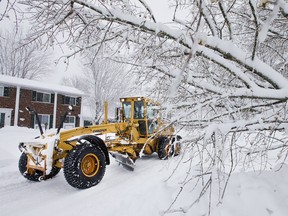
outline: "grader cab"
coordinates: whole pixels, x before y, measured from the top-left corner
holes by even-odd
[[[144,154],[149,155],[156,152],[160,159],[165,159],[170,156],[177,155],[180,150],[179,141],[181,137],[176,135],[174,127],[161,119],[159,104],[143,97],[120,98],[121,105],[117,117],[117,121],[113,123],[108,123],[108,109],[106,104],[105,109],[105,116],[102,124],[76,128],[67,130],[61,130],[61,123],[56,133],[52,134],[44,134],[39,122],[41,136],[35,138],[29,142],[21,142],[18,147],[22,153],[19,160],[19,172],[26,178],[33,181],[39,181],[48,179],[54,177],[63,168],[64,175],[66,180],[71,186],[82,189],[94,186],[102,180],[106,169],[106,165],[110,164],[109,154],[117,160],[120,164],[133,170],[135,165],[135,161]],[[28,109],[30,112],[34,112],[37,118],[37,112]],[[66,112],[63,121],[64,121],[69,112]]]

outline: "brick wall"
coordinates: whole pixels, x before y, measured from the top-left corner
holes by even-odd
[[[53,115],[53,110],[54,104],[52,103],[48,103],[32,101],[32,93],[33,91],[25,89],[21,89],[20,92],[19,111],[18,126],[22,126],[29,127],[31,126],[31,116],[27,110],[24,108],[27,107],[27,106],[34,110],[40,114],[46,114]]]
[[[64,115],[67,110],[68,112],[68,106],[70,106],[66,104],[62,104],[62,97],[63,95],[58,94],[57,105],[57,116],[58,114],[57,118],[56,125],[57,128],[60,124],[60,120],[61,122],[60,116],[63,116]],[[80,115],[81,107],[76,105],[77,106],[73,106],[73,110],[75,111],[71,112],[71,116],[75,116],[76,118],[76,126],[79,126],[79,121],[80,123],[79,119],[77,120],[79,113]]]
[[[51,103],[32,101],[32,97],[33,91],[26,89],[20,89],[19,113],[18,116],[18,126],[23,127],[30,127],[32,123],[31,120],[31,116],[25,108],[27,106],[34,110],[40,114],[44,114],[53,115],[54,107],[54,101]],[[9,97],[0,97],[0,108],[9,108],[13,109],[11,119],[11,125],[14,125],[14,113],[16,97],[16,88],[12,87],[9,87]],[[62,95],[58,93],[57,103],[56,128],[60,125],[61,118],[68,109],[68,105],[62,103]],[[74,106],[74,110],[71,115],[76,117],[76,126],[79,126],[79,119],[78,115],[80,114],[81,107],[79,105]],[[52,116],[51,119],[52,121]]]

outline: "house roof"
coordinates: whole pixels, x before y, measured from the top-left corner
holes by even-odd
[[[70,96],[81,96],[85,95],[83,92],[73,87],[71,87],[60,85],[47,83],[34,80],[30,80],[21,78],[3,75],[0,74],[0,84],[2,84],[6,86],[15,86],[15,87],[19,86],[20,88],[29,89],[47,92],[52,93],[58,93]]]

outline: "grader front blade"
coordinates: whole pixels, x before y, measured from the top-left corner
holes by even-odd
[[[115,158],[115,160],[125,168],[131,171],[134,171],[135,166],[135,162],[129,157],[130,156],[126,154],[122,154],[117,152],[110,152],[112,151],[109,152],[111,156]]]

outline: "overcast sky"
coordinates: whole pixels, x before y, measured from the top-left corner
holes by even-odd
[[[57,65],[53,62],[51,62],[51,66],[54,72],[47,77],[45,81],[53,83],[59,84],[64,76],[68,76],[79,73],[82,69],[79,61],[75,58],[71,58],[68,65],[64,63],[64,59],[60,60]],[[169,0],[145,0],[152,10],[155,17],[158,22],[162,22],[164,23],[171,22],[173,14],[173,10],[169,9]],[[13,13],[11,13],[9,19],[2,20],[1,25],[1,30],[12,30],[14,24],[15,18]],[[55,47],[55,52],[54,59],[56,60],[63,55],[68,53],[63,53],[60,48]],[[25,22],[21,21],[21,19],[18,19],[20,28],[28,29],[29,25],[27,21]],[[0,3],[0,14],[3,10],[3,6],[5,5],[6,0],[2,0]],[[70,51],[64,48],[64,52],[68,52]]]
[[[155,17],[156,21],[159,21],[164,23],[166,22],[170,22],[172,19],[173,13],[173,9],[172,11],[170,7],[169,9],[169,0],[146,0],[146,3],[149,4],[149,5],[153,12]]]
[[[165,23],[167,22],[171,22],[172,20],[173,12],[174,11],[169,8],[169,0],[145,0],[152,10],[156,19],[156,21]],[[80,62],[76,59],[78,58],[71,58],[68,67],[67,65],[63,63],[63,59],[59,62],[56,68],[57,73],[54,73],[54,75],[50,77],[49,81],[58,83],[61,81],[62,77],[71,75],[79,73],[82,69],[80,65]],[[58,52],[59,56],[63,55],[63,53],[59,50]]]

